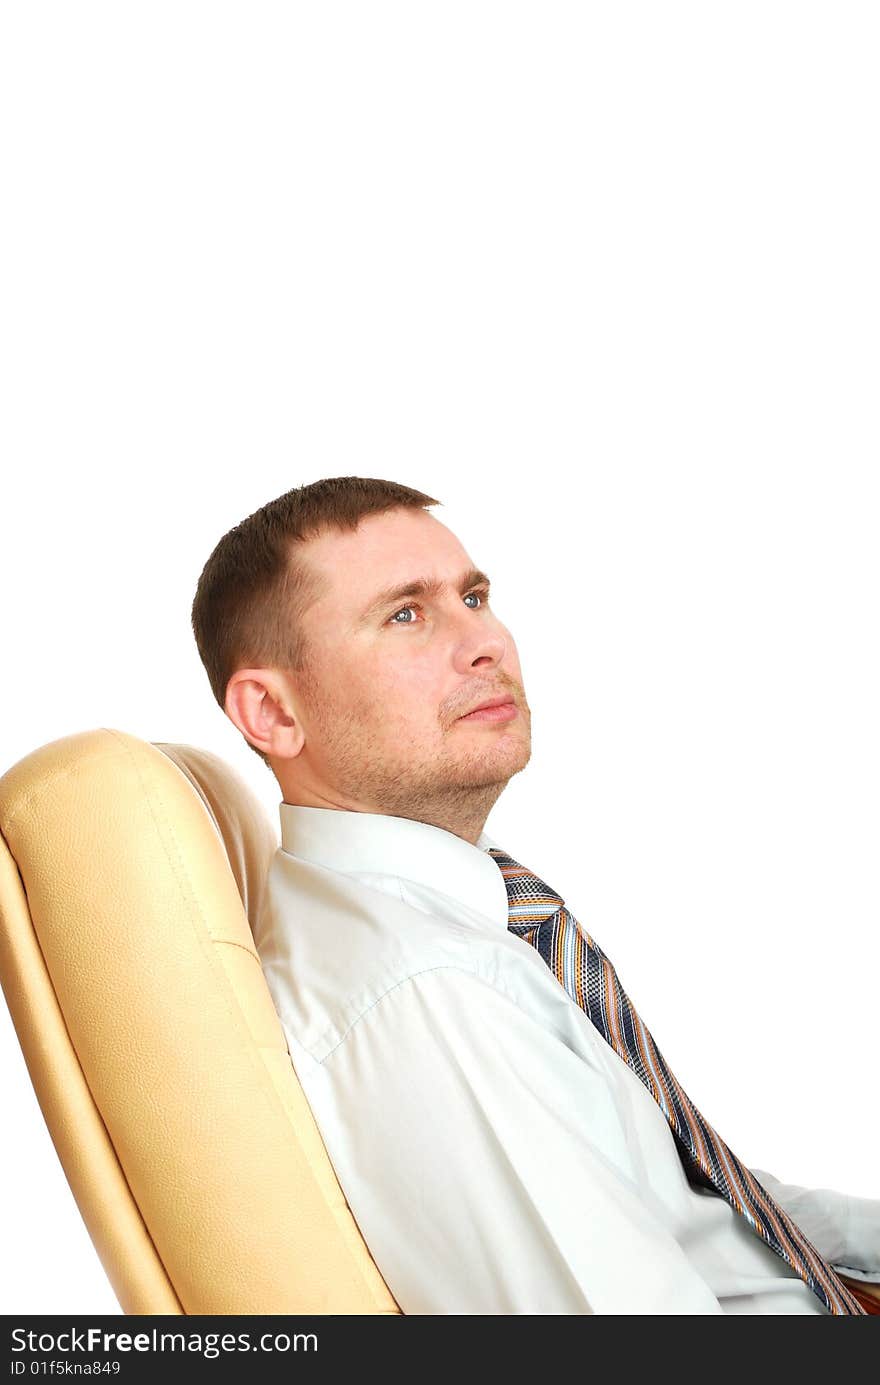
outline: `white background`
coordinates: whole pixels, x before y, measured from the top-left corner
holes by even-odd
[[[741,1158],[784,1179],[877,1198],[876,1022],[880,908],[878,341],[878,16],[874,4],[704,3],[166,4],[4,6],[0,44],[4,422],[0,575],[3,587],[2,770],[48,740],[99,726],[215,750],[252,782],[277,827],[277,784],[215,705],[190,632],[189,607],[201,567],[220,535],[278,493],[324,476],[356,474],[400,480],[444,501],[435,512],[493,578],[495,608],[518,642],[533,719],[533,759],[493,809],[487,830],[558,889],[607,952],[681,1082]],[[2,1094],[0,1301],[4,1313],[119,1311],[51,1147],[5,1007],[0,1007]]]

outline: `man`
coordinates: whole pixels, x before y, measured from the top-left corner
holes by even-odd
[[[852,1282],[880,1279],[880,1203],[785,1185],[765,1172],[744,1169],[678,1087],[601,952],[548,886],[484,832],[487,816],[506,785],[531,759],[531,717],[514,639],[491,608],[489,583],[453,533],[425,508],[440,502],[394,482],[343,476],[293,490],[259,510],[221,540],[202,572],[193,610],[193,629],[216,699],[279,781],[282,844],[274,859],[256,941],[293,1061],[346,1197],[376,1263],[404,1313],[858,1313]]]

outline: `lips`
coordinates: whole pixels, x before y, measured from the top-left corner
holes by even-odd
[[[469,715],[473,712],[483,710],[487,708],[510,704],[513,704],[515,700],[510,694],[502,694],[483,701],[468,710],[463,716]]]

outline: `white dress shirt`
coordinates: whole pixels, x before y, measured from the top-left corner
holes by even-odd
[[[272,862],[263,911],[253,930],[266,978],[285,1032],[292,1061],[351,1211],[389,1288],[405,1314],[826,1313],[821,1301],[720,1196],[688,1181],[668,1123],[650,1093],[566,992],[533,946],[509,930],[506,884],[487,847],[502,845],[483,833],[476,846],[441,828],[404,818],[280,803],[281,845]],[[782,1184],[767,1172],[753,1171],[830,1262],[861,1278],[880,1277],[880,1202]]]

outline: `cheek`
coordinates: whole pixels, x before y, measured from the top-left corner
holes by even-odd
[[[373,716],[389,726],[399,728],[409,727],[421,732],[437,722],[441,693],[436,684],[436,673],[409,660],[405,667],[386,660],[379,666],[374,666],[371,677],[365,688],[373,709]]]
[[[501,626],[501,630],[506,640],[506,655],[504,661],[504,667],[517,681],[521,681],[521,669],[518,651],[515,641],[505,627]]]

